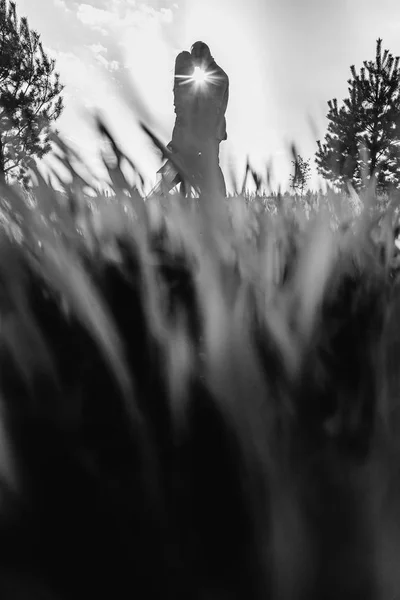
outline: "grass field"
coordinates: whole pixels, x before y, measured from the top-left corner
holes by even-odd
[[[123,158],[116,147],[107,165],[112,183],[112,195],[91,194],[74,166],[75,156],[59,141],[57,152],[71,179],[58,194],[36,173],[36,186],[29,192],[3,185],[1,189],[0,281],[1,503],[0,592],[4,598],[86,598],[108,597],[226,599],[291,598],[394,598],[400,595],[400,516],[399,371],[400,261],[396,243],[399,198],[394,195],[383,203],[370,192],[349,199],[332,193],[303,199],[238,195],[223,200],[210,192],[187,201],[176,194],[144,200],[124,175]]]

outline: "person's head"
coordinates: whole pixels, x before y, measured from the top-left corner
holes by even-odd
[[[210,49],[207,44],[201,41],[196,41],[191,48],[191,55],[196,65],[203,64],[207,65],[213,60]]]
[[[184,52],[179,53],[176,58],[175,65],[175,75],[185,76],[190,74],[193,70],[193,58],[190,52],[186,51],[182,51]]]

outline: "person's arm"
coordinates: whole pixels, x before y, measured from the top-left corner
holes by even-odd
[[[174,89],[173,88],[174,100],[174,109],[176,115],[180,111],[181,105],[180,91],[179,87],[179,83],[175,80]]]
[[[227,108],[229,97],[229,80],[226,75],[226,80],[225,87],[220,105],[218,108],[218,134],[219,139],[223,140],[227,139],[225,115]]]
[[[227,77],[226,85],[220,108],[220,114],[224,116],[226,112],[229,98],[229,80]]]
[[[182,125],[185,121],[186,123],[187,113],[189,109],[190,99],[188,95],[188,88],[184,86],[180,83],[176,81],[174,88],[174,108],[177,119]]]

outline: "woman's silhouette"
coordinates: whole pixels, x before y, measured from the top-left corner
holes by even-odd
[[[176,118],[175,124],[170,145],[171,149],[177,152],[185,151],[186,147],[189,142],[190,133],[191,111],[191,106],[193,102],[193,98],[192,87],[190,82],[194,68],[193,59],[190,52],[185,51],[178,54],[175,63],[174,92],[174,102]]]

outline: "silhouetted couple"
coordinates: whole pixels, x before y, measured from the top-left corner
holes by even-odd
[[[208,185],[210,190],[217,188],[222,195],[226,195],[225,181],[219,163],[219,147],[221,142],[227,138],[225,113],[227,108],[229,92],[229,80],[227,75],[216,63],[211,54],[209,47],[203,42],[196,42],[192,47],[190,52],[184,51],[177,56],[175,64],[174,100],[176,120],[169,148],[181,158],[186,169],[203,191]],[[191,182],[182,181],[184,195],[190,194]]]

